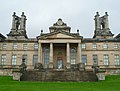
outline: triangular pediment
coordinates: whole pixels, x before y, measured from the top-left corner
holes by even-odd
[[[72,36],[61,33],[56,33],[58,34],[53,34],[53,35],[46,37],[49,38],[64,38],[62,39],[67,38],[75,38]]]
[[[46,34],[42,34],[40,37],[39,35],[39,38],[44,39],[72,39],[81,38],[81,36],[80,36],[76,33],[72,33],[61,31],[57,32],[59,31],[55,32],[49,33]]]

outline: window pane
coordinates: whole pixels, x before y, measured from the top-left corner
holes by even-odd
[[[37,50],[38,48],[38,44],[36,42],[34,45],[34,49]]]
[[[2,49],[6,49],[7,48],[7,44],[5,42],[2,46]]]
[[[38,64],[38,55],[33,55],[33,64],[34,66],[37,62]]]
[[[118,44],[114,44],[114,49],[117,49],[118,48]]]
[[[106,49],[108,48],[108,44],[103,44],[103,48]]]
[[[87,60],[87,55],[82,55],[82,64],[83,62],[86,66]]]
[[[2,54],[1,59],[2,62],[1,63],[2,65],[6,65],[6,54]]]
[[[16,65],[16,55],[14,55],[16,54],[12,55],[12,65]]]
[[[120,61],[119,54],[117,54],[115,55],[114,56],[115,61],[114,59],[115,62],[115,65],[120,65]]]
[[[49,64],[49,49],[45,47],[44,50],[44,64]]]
[[[23,49],[27,49],[28,45],[27,44],[23,44]]]
[[[70,51],[70,60],[71,64],[75,64],[76,54],[76,50],[73,48],[71,48]]]
[[[109,65],[109,57],[106,53],[104,56],[104,65]]]
[[[17,48],[17,44],[15,43],[13,43],[13,49],[16,49]]]
[[[86,48],[86,44],[82,44],[81,46],[83,50],[84,49]]]
[[[97,45],[95,44],[93,44],[93,49],[96,49],[97,47]]]

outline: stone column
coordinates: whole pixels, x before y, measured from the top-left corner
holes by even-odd
[[[81,45],[82,44],[78,43],[77,54],[77,62],[75,63],[81,63]]]
[[[39,47],[38,54],[38,62],[42,64],[43,64],[42,55],[42,43],[39,43]]]
[[[50,57],[49,68],[53,68],[53,43],[50,43]]]
[[[71,44],[67,43],[67,47],[66,50],[67,48],[66,52],[66,56],[67,58],[66,57],[67,62],[66,66],[69,70],[70,66],[70,45]]]

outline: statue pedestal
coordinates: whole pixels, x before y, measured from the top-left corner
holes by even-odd
[[[67,63],[66,66],[67,70],[68,69],[72,68],[70,67],[70,63]]]
[[[53,69],[53,63],[49,63],[49,68],[52,69]]]

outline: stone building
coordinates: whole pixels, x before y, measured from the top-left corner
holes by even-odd
[[[37,63],[41,63],[42,64],[44,68],[59,69],[67,69],[71,68],[71,65],[82,63],[86,64],[85,65],[85,69],[87,70],[91,70],[93,65],[98,66],[101,70],[105,70],[108,73],[112,73],[117,74],[115,73],[120,73],[120,34],[114,37],[114,35],[110,30],[109,25],[109,21],[107,12],[106,11],[104,16],[100,17],[99,13],[97,12],[94,19],[95,21],[95,29],[93,38],[84,38],[84,37],[80,35],[79,30],[76,31],[76,33],[71,33],[71,27],[70,27],[60,19],[50,27],[49,28],[49,33],[44,33],[42,29],[40,34],[34,38],[28,38],[26,32],[26,17],[23,12],[21,16],[22,17],[17,16],[15,12],[13,14],[12,26],[11,30],[7,36],[8,37],[6,37],[0,33],[0,66],[1,70],[7,69],[11,70],[20,67],[18,66],[22,63],[22,59],[25,59],[25,62],[27,66],[27,69],[33,69],[35,64]]]

